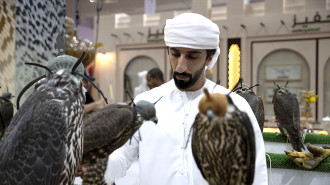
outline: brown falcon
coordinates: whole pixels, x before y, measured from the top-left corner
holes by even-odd
[[[14,111],[14,107],[10,99],[15,96],[13,96],[7,89],[7,92],[4,92],[0,98],[0,142],[2,137],[5,131],[9,125],[13,117]]]
[[[240,79],[239,83],[235,86],[233,91],[240,95],[241,96],[247,101],[251,108],[258,122],[261,132],[263,131],[265,115],[264,114],[264,107],[263,102],[260,96],[257,96],[252,90],[252,88],[259,85],[259,84],[252,86],[251,87],[244,83],[242,79]]]
[[[88,184],[106,184],[103,180],[104,173],[106,169],[108,157],[113,151],[125,144],[140,127],[144,120],[151,120],[156,123],[155,111],[154,104],[143,100],[141,100],[132,106],[128,105],[116,104],[109,105],[97,111],[92,113],[84,118],[84,149],[82,165],[80,176],[82,177],[84,185]]]
[[[230,95],[224,95],[217,93],[211,94],[210,95],[206,88],[204,91],[206,96],[201,99],[199,106],[200,111],[196,117],[192,127],[192,150],[195,161],[203,176],[210,185],[217,185],[222,184],[227,185],[240,184],[252,184],[254,178],[255,152],[255,143],[253,127],[247,114],[238,110],[232,101]]]
[[[35,89],[15,115],[12,122],[9,126],[4,135],[0,148],[0,184],[51,185],[68,185],[73,184],[74,177],[82,157],[83,132],[82,128],[83,120],[82,121],[85,95],[82,83],[80,77],[83,73],[84,68],[81,62],[83,56],[78,60],[72,56],[62,55],[52,59],[46,63],[46,67],[40,64],[32,64],[46,69],[47,73],[28,84],[22,91],[18,97],[17,102],[24,91],[30,86],[36,82]],[[20,108],[18,102],[16,107]]]
[[[300,115],[299,104],[297,99],[295,95],[290,92],[286,86],[287,86],[288,82],[284,86],[280,86],[274,82],[274,87],[275,85],[273,98],[274,112],[275,114],[278,127],[281,133],[287,137],[289,139],[292,146],[295,151],[302,152],[301,148],[305,148],[302,142],[301,132],[300,131]]]

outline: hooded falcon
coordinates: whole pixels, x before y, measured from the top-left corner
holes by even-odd
[[[287,86],[288,82],[284,86],[280,86],[274,82],[274,90],[273,103],[274,111],[278,127],[281,133],[286,136],[289,140],[294,150],[301,152],[301,148],[305,148],[302,142],[302,139],[300,129],[300,115],[299,104],[297,99],[295,95],[290,92],[286,86]]]
[[[215,185],[222,184],[226,185],[239,184],[249,185],[253,183],[254,176],[255,156],[256,155],[254,133],[252,125],[249,118],[245,112],[239,111],[232,101],[230,95],[224,95],[217,93],[211,94],[210,95],[206,88],[204,91],[206,95],[201,100],[199,104],[199,112],[196,117],[192,127],[192,150],[195,161],[203,176],[210,185]]]
[[[83,121],[83,113],[85,94],[81,79],[84,67],[81,63],[84,53],[79,60],[73,57],[67,55],[63,55],[50,59],[45,66],[40,64],[26,63],[42,67],[47,70],[46,75],[39,77],[24,87],[17,99],[17,108],[19,108],[19,101],[20,97],[28,88],[36,82],[34,91],[26,100],[15,115],[12,122],[6,131],[0,147],[0,184],[7,184],[12,185],[16,184],[33,185],[68,185],[73,184],[74,177],[82,157],[83,133],[82,127]]]
[[[14,108],[13,104],[10,100],[13,96],[7,89],[7,92],[4,92],[0,98],[0,142],[2,137],[5,131],[9,125],[13,117],[14,112]]]
[[[241,96],[247,101],[251,108],[258,122],[261,132],[263,131],[265,115],[264,114],[264,107],[263,102],[260,96],[257,96],[252,90],[252,88],[259,85],[259,84],[252,86],[251,87],[244,83],[242,79],[240,79],[238,84],[235,86],[233,91],[240,95]]]
[[[115,150],[125,144],[140,127],[144,120],[151,120],[157,123],[156,112],[153,103],[142,100],[132,106],[128,105],[115,104],[109,105],[90,114],[84,118],[84,148],[82,166],[79,175],[82,177],[84,185],[91,184],[104,184],[103,178],[107,165],[108,156]]]

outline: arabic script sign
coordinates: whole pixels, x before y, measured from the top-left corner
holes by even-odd
[[[320,17],[319,12],[316,12],[316,13],[313,18],[313,21],[309,21],[307,16],[306,18],[305,16],[305,21],[301,22],[297,22],[296,17],[296,15],[294,15],[293,26],[292,24],[293,29],[296,25],[302,25],[304,28],[308,26],[308,24],[323,23],[330,23],[330,15],[327,16],[327,20],[321,20],[321,15]]]

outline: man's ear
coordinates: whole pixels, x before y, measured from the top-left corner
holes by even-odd
[[[209,56],[206,62],[206,66],[208,66],[212,60],[214,55],[213,53],[213,55]]]

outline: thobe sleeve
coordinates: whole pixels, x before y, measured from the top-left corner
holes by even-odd
[[[265,148],[262,133],[259,126],[256,118],[252,110],[249,105],[245,99],[240,97],[239,99],[235,99],[234,101],[235,105],[240,105],[238,106],[237,106],[240,110],[246,112],[250,118],[251,122],[253,126],[255,136],[256,152],[255,169],[255,173],[253,185],[267,185],[268,183],[267,164],[266,165]]]
[[[132,164],[137,157],[138,155],[139,142],[140,138],[138,132],[136,132],[132,138],[131,142],[130,144],[130,140],[129,140],[121,147],[116,150],[111,154],[110,153],[107,165],[107,166],[104,177],[105,181],[109,184],[112,183],[126,175],[126,172],[128,169]]]
[[[129,140],[121,147],[116,150],[111,154],[109,156],[107,167],[105,173],[104,178],[107,183],[112,183],[126,175],[126,172],[131,165],[138,156],[139,154],[139,142],[141,138],[140,137],[139,131],[137,131],[133,136],[131,142],[131,144]],[[135,97],[134,101],[135,103],[142,99],[147,99],[145,98],[149,96],[144,95],[142,95],[146,93],[142,93]],[[142,125],[142,127],[145,122],[149,121],[145,121]]]

